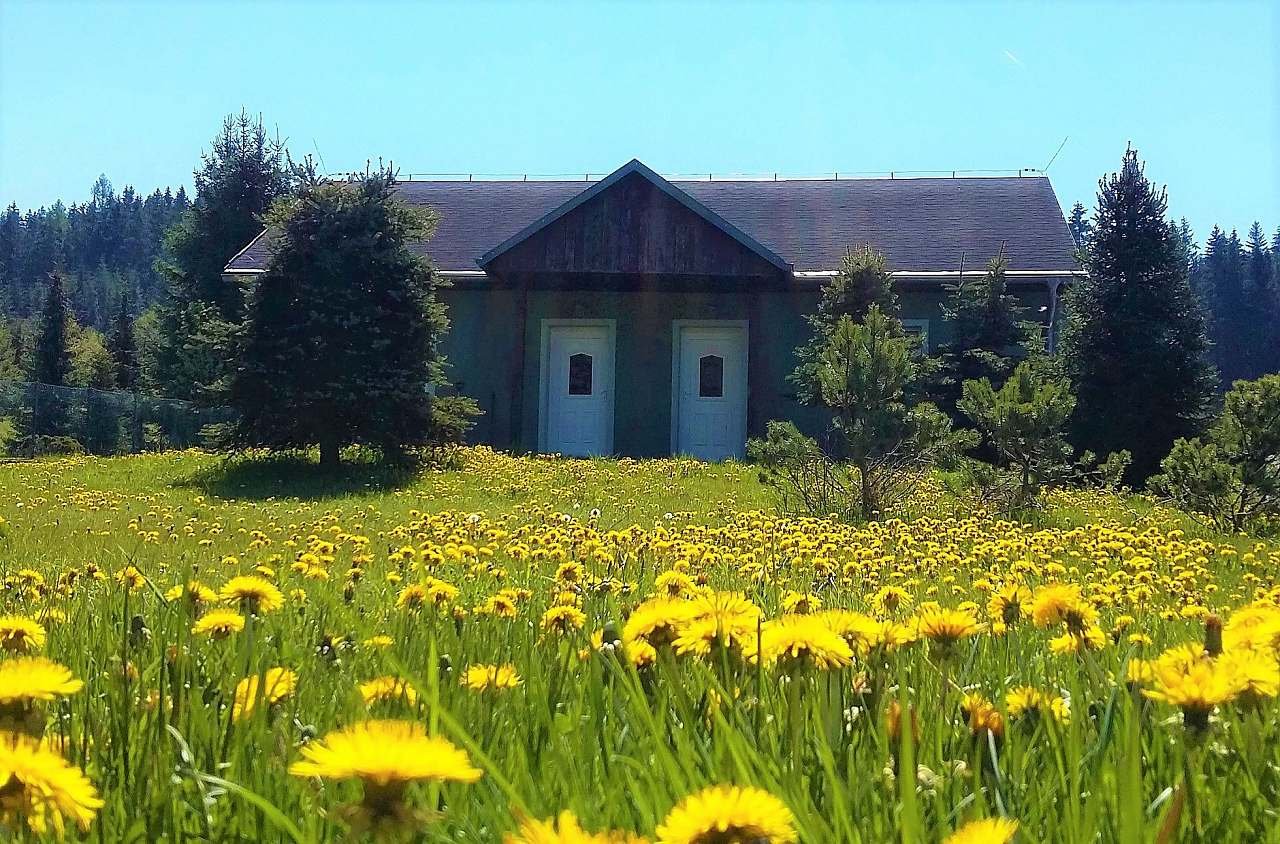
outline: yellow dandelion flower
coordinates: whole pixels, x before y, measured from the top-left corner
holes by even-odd
[[[716,592],[701,595],[694,600],[691,617],[680,629],[680,634],[673,644],[677,654],[704,656],[710,653],[713,645],[751,653],[755,648],[755,641],[758,637],[761,615],[759,608],[739,593],[727,592]]]
[[[357,778],[367,785],[384,787],[418,781],[453,781],[469,783],[479,780],[483,772],[472,765],[466,753],[443,738],[428,736],[424,727],[416,722],[372,719],[326,735],[302,748],[303,760],[293,763],[289,770],[293,776],[340,780]]]
[[[586,620],[585,614],[575,607],[562,605],[552,607],[543,614],[541,621],[541,628],[546,631],[564,634],[582,628]]]
[[[461,685],[473,691],[479,692],[492,690],[499,691],[515,688],[523,682],[513,665],[499,665],[477,664],[468,667],[461,680]]]
[[[224,639],[234,633],[242,632],[245,625],[245,618],[236,611],[224,608],[211,610],[200,617],[192,627],[192,633],[196,635],[205,635],[215,639]]]
[[[851,664],[853,651],[844,638],[825,624],[821,617],[805,615],[789,615],[765,624],[759,636],[761,654],[766,664],[778,664],[787,669],[809,667],[825,670],[842,668]],[[753,647],[747,647],[748,655],[752,656]]]
[[[1204,656],[1193,661],[1162,658],[1156,661],[1150,688],[1143,689],[1143,694],[1152,699],[1181,707],[1187,727],[1201,729],[1208,726],[1209,715],[1216,706],[1234,700],[1246,689],[1246,681],[1230,666],[1220,664]]]
[[[574,814],[567,810],[560,813],[559,818],[542,821],[531,819],[524,819],[515,833],[508,833],[504,838],[504,844],[647,844],[647,839],[630,833],[613,831],[594,834],[585,831]]]
[[[104,804],[93,785],[84,774],[43,743],[30,737],[0,732],[0,825],[15,830],[24,824],[37,836],[63,837],[68,819],[83,831],[87,831],[97,812]]]
[[[234,720],[241,720],[252,715],[260,700],[269,706],[277,704],[287,699],[295,692],[297,685],[297,676],[294,671],[281,667],[274,667],[267,670],[263,676],[256,675],[242,679],[235,688],[232,716]]]
[[[394,640],[391,636],[384,634],[378,634],[364,640],[362,644],[367,648],[379,650],[389,648],[394,644]]]
[[[689,620],[694,613],[693,602],[678,598],[658,597],[643,602],[631,612],[623,626],[622,639],[625,647],[630,647],[641,640],[654,648],[668,646],[677,638],[679,628]]]
[[[978,634],[983,628],[971,609],[931,609],[922,610],[915,620],[915,625],[920,636],[942,647],[947,647],[962,639]]]
[[[993,622],[1003,623],[1007,628],[1022,619],[1027,613],[1027,608],[1031,601],[1031,592],[1026,586],[1016,583],[1011,583],[1003,586],[993,592],[987,603],[988,615]]]
[[[174,586],[165,593],[165,599],[170,603],[185,599],[192,605],[199,606],[214,603],[217,599],[217,594],[213,589],[198,581],[192,580],[185,584],[179,584]]]
[[[1084,599],[1079,586],[1075,584],[1050,584],[1039,589],[1034,593],[1031,610],[1032,619],[1038,627],[1047,627],[1059,624],[1065,624],[1071,632],[1078,633],[1096,624],[1098,614],[1096,609]]]
[[[47,701],[77,693],[83,688],[83,682],[75,678],[69,668],[42,657],[24,657],[0,661],[0,708],[18,704],[25,704],[35,701]]]
[[[244,611],[255,614],[268,613],[282,607],[285,598],[279,588],[263,577],[248,575],[242,575],[230,579],[221,589],[220,596],[224,602],[238,604]]]
[[[1010,844],[1018,828],[1017,820],[998,818],[989,818],[970,822],[966,824],[944,839],[943,844]]]
[[[31,654],[43,648],[47,640],[45,628],[37,620],[19,615],[0,616],[0,650],[21,654]]]
[[[713,786],[687,797],[671,810],[656,830],[657,844],[727,844],[733,842],[757,844],[790,844],[797,841],[794,816],[787,806],[769,792],[753,787]]]
[[[403,680],[392,676],[382,676],[361,684],[359,690],[365,706],[371,706],[376,703],[402,700],[412,706],[416,704],[418,696],[414,688]]]

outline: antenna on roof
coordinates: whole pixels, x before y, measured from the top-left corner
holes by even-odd
[[[1058,148],[1045,166],[1041,171],[1046,173],[1059,154],[1065,146],[1069,139],[1069,136],[1065,136],[1063,140]]]

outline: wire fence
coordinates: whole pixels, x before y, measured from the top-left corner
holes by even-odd
[[[51,453],[85,452],[102,455],[123,454],[211,445],[222,427],[235,420],[235,412],[226,407],[201,407],[189,402],[156,397],[129,391],[108,391],[89,388],[58,386],[34,382],[0,380],[0,416],[9,456],[28,457]]]

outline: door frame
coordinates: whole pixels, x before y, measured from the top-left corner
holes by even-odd
[[[743,386],[741,402],[741,411],[744,433],[747,433],[747,421],[748,398],[750,390],[750,321],[746,319],[678,319],[672,321],[671,415],[670,440],[670,454],[675,455],[679,454],[680,401],[680,370],[682,351],[683,333],[685,329],[712,328],[734,328],[740,332],[743,346]]]
[[[539,404],[538,435],[538,452],[547,453],[550,394],[549,374],[550,370],[549,345],[551,329],[563,327],[605,327],[610,357],[610,383],[606,406],[607,419],[605,454],[611,454],[613,450],[615,418],[616,376],[617,363],[616,346],[616,320],[612,319],[541,319],[540,335]]]

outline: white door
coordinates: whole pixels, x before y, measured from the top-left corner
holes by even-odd
[[[676,451],[707,460],[719,460],[744,457],[746,434],[747,332],[743,324],[727,323],[722,325],[676,325],[675,335],[678,374],[675,393],[676,426]]]
[[[545,430],[543,450],[573,456],[589,456],[609,454],[612,450],[613,412],[612,396],[614,372],[612,333],[608,325],[574,325],[547,325],[547,356],[544,362]]]

